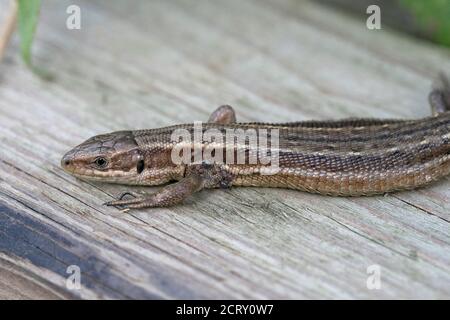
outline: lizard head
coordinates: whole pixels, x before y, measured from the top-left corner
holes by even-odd
[[[144,168],[144,158],[135,140],[131,131],[121,131],[95,136],[87,140],[66,153],[61,160],[61,165],[64,170],[77,177],[82,179],[125,184],[139,184],[140,176]]]

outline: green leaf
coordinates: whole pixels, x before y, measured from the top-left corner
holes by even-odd
[[[22,57],[25,63],[31,68],[31,49],[34,36],[38,20],[39,13],[41,4],[41,0],[18,0],[19,7],[18,22],[19,32],[21,40],[21,51]]]
[[[434,40],[439,43],[450,46],[450,1],[446,0],[400,0],[400,3],[407,7],[414,16],[417,22],[424,32],[428,34]]]

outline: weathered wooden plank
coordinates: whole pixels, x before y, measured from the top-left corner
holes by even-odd
[[[24,298],[360,298],[449,298],[450,292],[449,179],[425,189],[372,198],[330,198],[287,190],[255,189],[212,190],[200,193],[180,207],[136,211],[125,215],[100,205],[126,187],[82,182],[64,173],[59,167],[59,159],[66,150],[92,135],[113,130],[144,128],[205,119],[215,106],[226,103],[235,105],[240,120],[279,121],[350,116],[417,117],[429,114],[426,98],[432,79],[439,70],[450,70],[450,55],[448,51],[387,30],[370,32],[364,22],[307,1],[182,1],[137,1],[133,7],[122,1],[75,1],[82,8],[82,30],[65,29],[65,8],[73,1],[45,1],[35,44],[35,62],[53,74],[54,82],[45,82],[25,69],[17,56],[18,42],[15,38],[0,69],[0,253],[1,297]],[[67,265],[81,266],[82,290],[68,290],[65,286]],[[380,265],[382,285],[380,290],[367,290],[367,266]],[[35,279],[27,286],[25,279]],[[140,188],[147,193],[153,188]]]

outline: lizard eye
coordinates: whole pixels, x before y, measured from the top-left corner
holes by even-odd
[[[145,165],[144,160],[139,160],[137,163],[137,172],[138,174],[142,173],[142,172],[144,169]]]
[[[104,168],[106,167],[108,163],[106,159],[102,157],[98,157],[97,159],[96,157],[94,164],[95,162],[95,165],[99,168]]]

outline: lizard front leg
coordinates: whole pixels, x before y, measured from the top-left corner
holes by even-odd
[[[121,197],[117,200],[106,202],[105,205],[110,206],[114,206],[124,211],[135,209],[151,207],[169,207],[180,203],[194,193],[206,188],[222,187],[222,188],[231,186],[231,176],[219,166],[202,163],[203,164],[189,166],[186,170],[186,176],[178,182],[165,186],[156,193],[146,196],[141,196],[131,199],[121,199],[124,197]]]
[[[165,186],[156,193],[146,196],[142,196],[131,199],[120,199],[104,203],[108,206],[114,206],[125,211],[131,209],[135,209],[151,207],[166,207],[175,205],[180,203],[192,194],[203,189],[204,180],[201,176],[195,175],[191,175],[184,178],[178,182]]]

